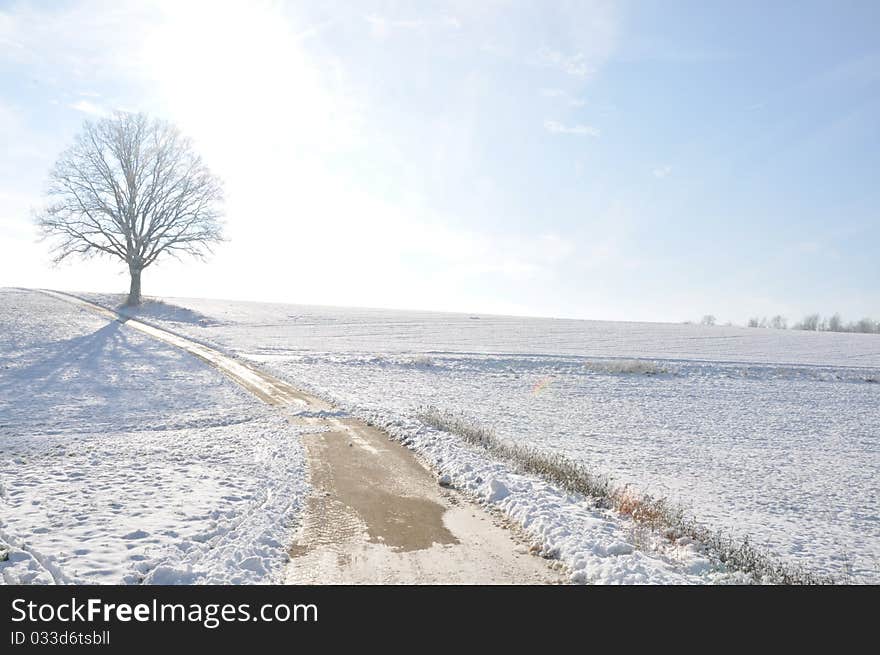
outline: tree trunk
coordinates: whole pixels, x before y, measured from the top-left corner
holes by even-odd
[[[126,304],[130,306],[135,306],[141,304],[141,275],[142,269],[130,267],[131,282],[129,295]]]

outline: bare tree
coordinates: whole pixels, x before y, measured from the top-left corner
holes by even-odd
[[[819,328],[821,318],[819,314],[811,314],[803,318],[801,322],[795,325],[793,329],[812,331],[817,331]]]
[[[852,331],[864,333],[880,333],[880,321],[875,322],[870,318],[864,318],[853,324]]]
[[[703,316],[701,320],[701,324],[705,326],[714,326],[716,322],[716,316],[709,314]]]
[[[131,280],[127,304],[139,304],[141,299],[141,272],[163,255],[204,257],[222,237],[220,220],[223,195],[221,181],[208,170],[188,139],[169,123],[140,114],[117,112],[111,117],[86,123],[72,146],[61,155],[50,174],[49,205],[36,216],[43,237],[55,239],[53,253],[56,263],[72,255],[84,257],[104,255],[125,261]]]
[[[844,331],[844,327],[843,322],[839,313],[836,313],[828,319],[827,324],[827,330],[834,332],[840,332]]]

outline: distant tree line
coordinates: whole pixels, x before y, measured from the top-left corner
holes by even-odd
[[[748,327],[761,328],[788,329],[788,319],[781,315],[777,315],[768,320],[767,317],[760,318],[754,317],[749,319],[748,323]]]
[[[869,318],[862,319],[845,323],[839,313],[835,314],[829,317],[823,317],[818,314],[811,314],[806,316],[800,321],[792,325],[791,329],[797,330],[880,334],[880,321]],[[788,319],[781,315],[776,315],[771,318],[763,317],[753,317],[748,320],[747,326],[751,328],[789,329]],[[714,326],[718,324],[715,315],[707,314],[702,317],[698,324],[705,326]],[[694,321],[684,321],[684,324],[693,325]],[[724,326],[732,326],[732,323],[728,322]]]
[[[791,329],[813,331],[868,333],[880,334],[880,321],[869,318],[844,323],[839,313],[835,314],[829,317],[823,317],[818,314],[811,314],[804,317],[801,321],[794,324]],[[761,318],[755,317],[750,318],[747,327],[785,329],[789,326],[786,317],[778,315],[768,320],[766,317]]]

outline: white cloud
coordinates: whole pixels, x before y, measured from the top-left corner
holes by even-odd
[[[614,0],[581,0],[577,2],[553,4],[554,9],[533,17],[530,24],[532,32],[540,39],[530,49],[530,64],[550,69],[571,77],[573,82],[581,83],[587,80],[604,65],[616,50],[620,41],[621,5]]]
[[[456,30],[461,29],[461,23],[456,17],[446,16],[434,19],[394,19],[372,14],[368,14],[362,18],[369,24],[371,35],[376,38],[383,39],[389,36],[395,31],[405,31],[437,27]]]
[[[584,136],[596,137],[600,136],[600,130],[592,126],[579,124],[568,126],[556,121],[548,120],[544,122],[544,128],[548,131],[554,134],[570,134]]]
[[[557,69],[571,75],[578,77],[585,77],[594,73],[596,69],[583,52],[577,52],[573,54],[566,54],[560,51],[544,47],[537,52],[537,61],[543,65]]]
[[[511,58],[514,54],[512,49],[509,47],[501,45],[493,41],[486,41],[479,46],[479,50],[495,57],[506,59]]]
[[[104,108],[96,104],[86,100],[78,100],[78,101],[67,106],[73,109],[93,116],[102,117],[107,115],[108,113]]]
[[[394,21],[375,15],[368,15],[363,18],[370,26],[371,35],[376,38],[386,38],[394,28],[401,29],[411,29],[421,27],[424,23],[415,20],[411,21],[401,20]]]
[[[670,175],[672,171],[672,167],[669,165],[664,165],[653,170],[653,174],[656,178],[661,179],[665,178]]]
[[[562,100],[572,107],[581,107],[586,104],[584,100],[573,96],[564,90],[556,88],[545,88],[540,90],[540,93],[543,97],[554,98]]]

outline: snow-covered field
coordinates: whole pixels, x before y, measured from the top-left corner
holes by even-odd
[[[11,583],[208,583],[250,583],[275,581],[281,575],[300,503],[306,492],[304,458],[297,431],[278,414],[192,356],[73,305],[37,293],[0,289],[0,582]]]
[[[411,437],[436,467],[484,496],[565,552],[577,575],[577,561],[590,547],[577,541],[577,524],[565,503],[540,510],[507,490],[494,495],[491,486],[494,463],[486,462],[480,471],[450,451],[430,453],[431,431],[414,417],[418,406],[431,405],[466,415],[476,424],[491,428],[503,439],[567,455],[638,489],[677,501],[703,522],[765,547],[786,561],[849,581],[880,583],[880,338],[874,335],[821,333],[665,324],[596,322],[174,299],[167,301],[187,308],[156,304],[145,307],[144,318],[266,365],[286,378]],[[585,579],[615,582],[615,573],[592,573]],[[92,296],[112,305],[114,298]]]

